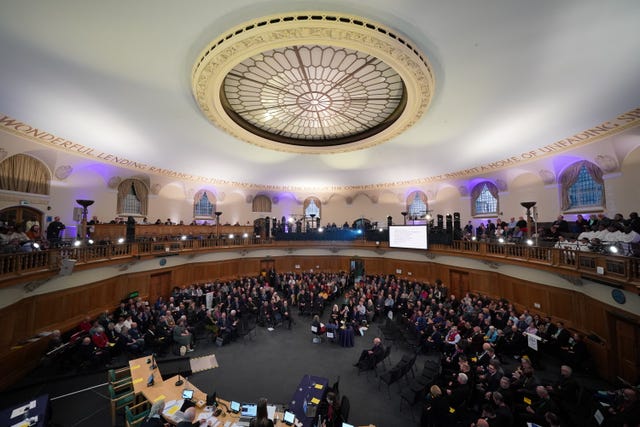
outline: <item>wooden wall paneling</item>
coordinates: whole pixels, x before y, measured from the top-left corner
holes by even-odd
[[[572,319],[579,318],[582,314],[576,310],[575,292],[562,289],[549,289],[549,307],[542,306],[542,310],[555,319],[561,319],[565,324],[569,324]]]
[[[490,296],[495,296],[495,292],[492,290],[491,284],[495,279],[495,274],[491,272],[483,271],[470,271],[469,274],[469,291],[473,293],[477,293]]]
[[[535,284],[528,283],[524,286],[527,286],[528,290],[526,305],[530,312],[544,315],[544,314],[549,312],[550,306],[549,297],[550,289],[546,287]]]

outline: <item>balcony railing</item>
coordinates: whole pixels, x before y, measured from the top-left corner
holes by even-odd
[[[129,243],[96,245],[75,247],[71,246],[43,251],[5,254],[0,255],[0,287],[5,283],[16,283],[14,279],[37,273],[58,273],[64,259],[74,259],[76,266],[91,265],[117,260],[156,256],[166,256],[197,252],[209,252],[231,247],[261,247],[286,248],[294,246],[309,246],[309,241],[279,241],[237,236],[233,238],[226,237],[217,238],[173,238],[165,240],[148,240]],[[544,269],[567,273],[578,277],[582,275],[599,279],[615,285],[625,286],[636,291],[640,290],[640,258],[579,251],[570,249],[469,241],[454,241],[450,244],[431,244],[429,251],[434,253],[467,256],[490,261],[517,264],[528,267],[534,265]],[[386,251],[389,245],[385,242],[373,242],[359,239],[354,241],[314,241],[312,245],[316,247],[366,248]]]

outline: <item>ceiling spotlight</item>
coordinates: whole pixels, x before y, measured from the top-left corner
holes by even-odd
[[[294,223],[295,221],[293,217],[289,217],[288,220],[289,223]]]
[[[359,229],[355,232],[360,235],[361,233],[362,235],[362,230],[360,229]]]
[[[498,240],[498,242],[502,244],[503,243],[505,242],[504,238],[500,237]]]
[[[322,233],[324,230],[324,228],[323,227],[319,227],[318,230],[318,232]]]
[[[125,241],[126,240],[122,237],[120,237],[119,239],[118,237],[117,243],[120,244],[124,243]]]
[[[474,241],[478,240],[477,239],[477,237],[476,236],[472,236],[471,240]]]
[[[611,246],[608,248],[611,253],[613,254],[617,254],[619,251],[617,247],[615,246]]]
[[[235,238],[234,237],[234,234],[229,234],[228,238],[231,239]]]
[[[244,238],[248,238],[248,233],[244,232],[246,233],[243,233],[242,237]]]
[[[383,229],[381,228],[378,229],[379,232],[383,232]]]
[[[81,241],[80,240],[76,240],[76,242],[75,240],[73,244],[74,246],[75,247],[79,247],[81,245]]]
[[[526,242],[527,245],[532,246],[534,242],[533,241],[532,239],[527,239]]]
[[[187,236],[186,235],[182,235],[181,238],[182,242],[183,241],[187,240]]]
[[[90,244],[90,245],[94,244],[94,240],[90,239],[88,240],[88,244]]]
[[[35,242],[33,244],[33,248],[35,249],[39,249],[40,247],[39,243]]]

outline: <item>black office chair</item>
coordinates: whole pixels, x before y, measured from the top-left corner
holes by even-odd
[[[331,392],[332,391],[338,396],[340,395],[339,390],[340,377],[339,375],[336,381],[331,388]]]
[[[347,396],[343,396],[341,402],[340,408],[340,412],[343,422],[348,422],[348,418],[350,410],[350,404],[349,400]]]

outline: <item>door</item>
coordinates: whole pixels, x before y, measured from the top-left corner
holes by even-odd
[[[15,227],[21,225],[25,226],[29,223],[38,222],[40,226],[41,230],[45,230],[43,213],[36,209],[25,206],[16,206],[7,208],[0,211],[0,222],[6,225]],[[24,231],[28,231],[26,228]]]
[[[615,331],[615,340],[616,348],[612,353],[618,355],[617,359],[616,375],[630,383],[636,384],[638,379],[640,362],[639,357],[639,337],[640,333],[638,324],[632,322],[625,319],[613,316],[612,318]]]
[[[166,272],[164,273],[153,274],[150,276],[149,289],[149,300],[151,304],[155,303],[158,297],[161,296],[166,300],[170,296],[171,292],[171,272]]]
[[[354,280],[363,277],[365,273],[364,262],[364,260],[360,259],[351,259],[350,262],[350,277],[354,279]]]
[[[467,272],[455,270],[450,270],[449,281],[449,292],[462,297],[469,291],[469,273]]]

